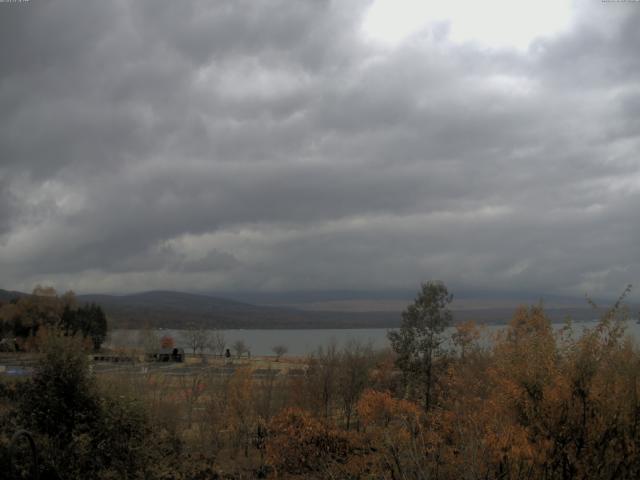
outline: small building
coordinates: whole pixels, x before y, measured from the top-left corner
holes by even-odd
[[[156,353],[152,355],[153,359],[159,362],[183,362],[185,358],[184,349],[180,348],[162,348]]]

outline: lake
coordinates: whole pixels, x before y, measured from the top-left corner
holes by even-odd
[[[340,347],[344,346],[349,340],[356,340],[365,343],[370,343],[376,349],[382,349],[388,347],[389,343],[386,336],[389,329],[374,328],[374,329],[255,329],[248,330],[238,329],[223,330],[226,342],[229,347],[236,341],[241,340],[249,347],[252,355],[273,355],[272,348],[277,345],[285,345],[289,355],[307,355],[317,350],[320,346],[325,347],[334,342]],[[106,347],[138,347],[143,344],[143,330],[131,330],[117,329],[110,332]],[[182,330],[161,329],[155,331],[158,336],[168,335],[174,338],[177,346],[182,347],[189,353],[184,335],[186,331]],[[489,345],[492,334],[505,327],[503,325],[486,325],[484,329],[482,344]],[[636,338],[640,338],[640,325],[630,320],[627,325],[627,331]],[[575,332],[579,332],[584,328],[596,326],[597,321],[574,323]],[[555,329],[561,329],[563,324],[553,324]],[[450,334],[454,329],[450,329],[446,334]]]

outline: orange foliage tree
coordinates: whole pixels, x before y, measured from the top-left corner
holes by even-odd
[[[165,349],[169,349],[174,348],[175,344],[173,337],[166,335],[160,339],[160,344],[161,348]]]
[[[227,417],[230,429],[234,435],[234,443],[236,448],[242,448],[244,453],[247,457],[251,438],[251,429],[255,422],[256,418],[253,401],[254,384],[251,375],[251,370],[248,368],[241,368],[235,371],[228,384],[227,413]]]
[[[297,408],[287,408],[274,417],[269,424],[269,438],[266,444],[266,457],[269,464],[279,473],[298,474],[304,474],[314,472],[326,472],[333,464],[346,462],[352,450],[351,440],[347,433],[333,427],[314,418],[307,411]]]

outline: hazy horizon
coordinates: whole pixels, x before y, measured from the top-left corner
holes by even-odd
[[[156,289],[131,292],[113,292],[73,291],[80,297],[89,298],[105,296],[120,297],[129,297],[149,294],[160,297],[168,295],[194,295],[261,306],[289,307],[300,310],[334,312],[400,312],[415,299],[417,291],[407,289],[401,290],[312,290],[304,291],[296,290],[272,292],[256,291],[227,291],[223,290],[213,291]],[[542,302],[548,308],[581,308],[590,309],[586,295],[579,296],[563,295],[535,292],[465,291],[449,291],[453,296],[452,309],[458,311],[481,309],[512,310],[521,305],[534,305]],[[613,297],[602,296],[598,297],[589,296],[600,308],[610,307],[622,292]],[[625,303],[633,308],[639,306],[632,296],[627,296]],[[17,291],[10,288],[0,289],[6,291]],[[23,294],[31,291],[18,291]],[[66,292],[58,291],[59,295]]]

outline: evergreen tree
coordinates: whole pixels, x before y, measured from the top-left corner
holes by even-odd
[[[405,386],[412,386],[416,385],[422,390],[425,411],[431,407],[434,381],[434,360],[437,355],[444,340],[442,334],[452,321],[452,315],[447,306],[452,301],[453,297],[442,282],[430,281],[421,285],[421,289],[413,304],[409,305],[402,315],[402,323],[399,331],[389,331],[388,336],[393,349],[397,355],[397,366],[402,370],[405,381]]]

